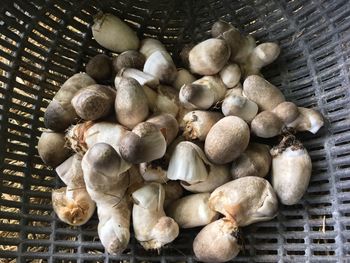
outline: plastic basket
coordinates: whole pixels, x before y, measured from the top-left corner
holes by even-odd
[[[198,41],[207,37],[212,23],[220,18],[231,22],[245,32],[250,33],[259,41],[278,41],[282,49],[281,55],[275,63],[264,70],[265,77],[280,88],[288,99],[301,106],[318,108],[326,117],[326,125],[317,135],[303,134],[301,139],[311,155],[313,163],[313,174],[308,191],[300,203],[293,206],[280,206],[280,213],[274,220],[253,225],[243,229],[244,248],[235,262],[347,262],[350,248],[350,83],[349,75],[350,59],[350,2],[346,0],[331,1],[325,0],[304,1],[300,0],[194,1],[153,1],[149,0],[97,1],[48,0],[24,1],[13,1],[0,3],[0,159],[1,170],[0,175],[0,262],[140,262],[196,262],[192,249],[192,241],[198,229],[184,231],[176,241],[157,252],[145,252],[132,236],[128,251],[120,256],[108,256],[99,241],[96,230],[97,222],[96,216],[82,227],[71,227],[59,221],[51,206],[51,189],[59,187],[61,183],[52,170],[42,164],[36,149],[37,141],[43,127],[43,115],[46,107],[62,83],[75,72],[82,71],[89,58],[100,52],[106,52],[91,38],[92,15],[101,10],[115,14],[125,19],[138,33],[140,37],[154,37],[160,39],[176,57],[183,44]]]

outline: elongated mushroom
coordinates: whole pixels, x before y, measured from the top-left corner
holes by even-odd
[[[75,154],[57,167],[56,171],[58,175],[67,186],[52,191],[52,200],[53,208],[60,220],[70,225],[77,226],[83,225],[90,219],[94,212],[96,207],[94,202],[91,198],[86,189],[83,174],[81,162],[81,157],[77,154]]]
[[[152,183],[144,186],[133,193],[132,196],[134,203],[132,214],[133,220],[133,226],[135,233],[135,237],[146,250],[159,249],[163,246],[173,241],[179,235],[179,228],[177,223],[171,218],[166,216],[163,207],[165,195],[163,185],[156,183]]]
[[[84,156],[82,162],[82,167],[87,190],[91,197],[96,203],[99,220],[98,229],[99,238],[108,253],[115,254],[120,254],[125,250],[129,242],[130,236],[130,204],[127,199],[126,191],[130,181],[129,175],[126,171],[121,158],[115,149],[111,146],[105,143],[99,143],[91,147]]]
[[[300,142],[296,140],[294,136],[290,135],[283,138],[279,145],[275,147],[271,150],[272,160],[272,185],[281,203],[288,205],[293,205],[299,202],[306,191],[310,180],[312,167],[311,159],[307,151]]]

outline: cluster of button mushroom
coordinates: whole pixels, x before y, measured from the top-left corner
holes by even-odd
[[[238,229],[256,222],[270,220],[278,214],[278,204],[291,205],[298,203],[307,189],[311,175],[312,163],[307,151],[294,135],[298,132],[316,133],[323,125],[323,117],[317,110],[300,107],[287,101],[280,90],[262,77],[261,68],[273,62],[279,56],[280,48],[276,43],[269,42],[257,45],[253,37],[242,33],[229,23],[219,21],[213,24],[210,38],[199,43],[185,46],[180,54],[183,68],[177,68],[170,54],[162,43],[155,39],[147,38],[140,41],[135,32],[122,20],[111,14],[98,13],[94,18],[92,33],[98,44],[111,52],[110,56],[99,54],[91,58],[86,65],[86,72],[73,75],[63,84],[46,109],[44,119],[46,129],[38,141],[38,152],[44,162],[53,167],[66,186],[52,191],[52,207],[61,221],[74,226],[82,225],[89,220],[97,207],[99,239],[108,253],[115,254],[123,253],[129,242],[131,221],[136,238],[146,250],[158,250],[175,239],[179,234],[180,229],[203,227],[194,239],[193,250],[197,259],[206,262],[223,262],[233,259],[240,251]],[[273,146],[262,144],[260,138],[274,138],[273,142],[278,138],[280,142]]]

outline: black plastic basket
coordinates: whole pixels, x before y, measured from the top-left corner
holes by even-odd
[[[83,227],[71,227],[59,221],[51,206],[51,189],[62,185],[53,170],[43,165],[37,153],[37,141],[43,127],[43,115],[46,107],[62,83],[75,72],[82,71],[89,58],[100,52],[105,52],[91,37],[92,15],[101,10],[115,14],[125,19],[138,33],[140,37],[154,37],[160,39],[176,57],[183,44],[198,41],[208,37],[211,24],[219,18],[231,22],[245,32],[250,33],[259,41],[278,41],[282,49],[281,55],[275,63],[264,70],[265,77],[280,88],[288,99],[300,106],[318,108],[326,118],[326,124],[317,135],[306,134],[301,137],[313,160],[313,174],[308,191],[300,203],[293,206],[280,206],[280,213],[274,220],[253,225],[243,229],[244,247],[236,262],[345,262],[349,260],[350,240],[350,81],[349,77],[350,59],[350,2],[346,0],[331,1],[325,0],[304,1],[300,0],[194,1],[162,1],[140,0],[107,1],[87,0],[83,1],[63,0],[12,1],[7,3],[2,0],[0,6],[0,117],[1,121],[0,152],[1,163],[0,182],[0,262],[97,262],[138,261],[157,262],[193,262],[192,241],[197,230],[184,231],[176,241],[162,249],[159,254],[155,252],[145,252],[132,236],[128,251],[121,256],[108,256],[99,241],[96,230],[97,222],[96,216]]]

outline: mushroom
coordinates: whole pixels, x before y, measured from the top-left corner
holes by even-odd
[[[126,195],[126,191],[130,181],[129,175],[126,171],[121,158],[115,149],[107,143],[98,143],[89,149],[84,156],[82,162],[82,167],[87,190],[93,200],[96,202],[99,221],[98,228],[98,234],[102,244],[108,253],[115,254],[120,254],[125,250],[129,242],[130,236],[130,206]]]
[[[276,195],[272,187],[268,181],[261,177],[247,176],[229,182],[217,188],[211,195],[209,201],[209,207],[214,210],[222,214],[237,225],[242,227],[257,222],[270,220],[277,215],[278,203]]]
[[[258,113],[258,107],[256,103],[242,96],[238,95],[236,95],[232,92],[228,95],[227,95],[223,101],[222,106],[222,111],[225,116],[235,116],[239,117],[248,123],[250,123]]]
[[[126,68],[131,68],[135,69],[142,70],[145,62],[145,56],[141,53],[135,50],[129,50],[123,52],[113,59],[113,66],[116,73],[118,73],[121,69]]]
[[[95,40],[102,46],[112,51],[120,53],[129,50],[136,50],[139,46],[139,40],[135,32],[123,21],[119,18],[111,14],[99,12],[94,17],[94,23],[92,26],[92,33]]]
[[[223,118],[216,123],[210,130],[205,140],[205,145],[204,147],[206,155],[210,161],[216,164],[225,164],[230,162],[237,158],[247,147],[249,142],[250,136],[249,128],[245,121],[235,116],[229,116]]]
[[[154,76],[159,79],[160,83],[171,84],[176,78],[177,74],[177,70],[175,65],[169,53],[165,51],[154,51],[146,60],[143,69],[144,72]]]
[[[165,208],[170,204],[176,200],[178,200],[184,193],[183,189],[179,182],[177,181],[169,181],[164,184],[163,185],[165,193],[164,208]]]
[[[279,145],[271,149],[272,161],[272,185],[281,203],[287,205],[293,205],[299,202],[306,191],[310,180],[312,167],[311,159],[307,151],[299,141],[292,135],[287,135],[279,144]]]
[[[228,88],[232,88],[236,86],[239,82],[241,77],[241,71],[239,65],[232,63],[230,63],[223,67],[219,73],[220,76],[223,82],[226,86]]]
[[[209,224],[202,229],[195,238],[193,244],[193,250],[197,259],[202,262],[225,262],[231,260],[237,256],[240,250],[240,247],[238,243],[238,227],[232,222],[224,218],[223,218]]]
[[[188,84],[189,84],[195,81],[196,79],[188,70],[180,68],[177,72],[177,76],[173,83],[174,88],[175,88],[178,90],[180,90],[183,85]]]
[[[168,206],[166,210],[167,214],[177,222],[180,228],[191,228],[200,226],[204,226],[214,221],[218,218],[218,213],[217,213],[209,208],[208,203],[210,193],[200,193],[198,194],[192,194],[184,197],[175,201]]]
[[[228,167],[220,165],[214,165],[208,161],[202,149],[197,145],[191,142],[183,141],[177,144],[171,154],[167,175],[170,180],[181,180],[181,185],[187,190],[194,192],[211,192],[220,185],[230,180],[230,177]]]
[[[173,115],[167,113],[163,113],[150,118],[146,120],[148,122],[153,124],[157,126],[158,128],[163,134],[166,140],[168,146],[177,136],[179,130],[179,126],[176,120],[173,116]]]
[[[115,101],[115,110],[117,119],[119,123],[131,129],[141,122],[147,118],[149,111],[147,100],[144,99],[146,95],[141,85],[134,79],[130,78],[126,78],[116,77],[115,81],[115,85],[117,89],[117,93]]]
[[[132,196],[134,203],[132,214],[133,222],[133,228],[135,233],[135,237],[146,250],[159,249],[163,246],[173,241],[179,235],[179,228],[177,223],[171,218],[166,216],[163,206],[165,196],[164,189],[161,184],[155,183],[151,183],[144,186],[133,193]]]
[[[131,132],[127,132],[120,141],[120,145],[119,150],[121,155],[123,159],[131,163],[136,164],[147,162],[158,159],[164,156],[166,149],[166,142],[165,138],[162,133],[157,126],[151,123],[147,122],[142,122],[135,126]]]
[[[282,93],[279,89],[267,81],[263,78],[257,75],[251,75],[246,78],[243,84],[243,95],[249,99],[255,102],[258,106],[260,111],[268,110],[272,110],[279,104],[285,101],[284,95]]]
[[[56,172],[61,179],[67,186],[52,191],[52,199],[53,209],[61,221],[73,226],[79,226],[85,224],[90,219],[94,212],[96,207],[94,202],[89,195],[86,189],[83,174],[81,162],[81,157],[77,154],[75,154],[57,167]]]
[[[92,85],[96,83],[90,76],[84,73],[75,74],[67,80],[65,82],[56,94],[53,99],[48,106],[45,112],[44,117],[44,123],[47,128],[56,131],[63,131],[69,127],[72,124],[78,120],[78,116],[75,111],[71,103],[71,101],[75,94],[81,89],[88,86]]]
[[[204,110],[208,109],[212,106],[219,101],[224,98],[227,89],[219,77],[215,76],[206,76],[197,80],[190,84],[183,85],[179,93],[179,97],[180,101],[185,108],[190,109],[200,109]]]
[[[156,88],[159,84],[159,79],[156,77],[152,75],[139,70],[134,68],[123,68],[119,71],[118,76],[126,78],[132,78],[138,81],[141,86],[147,85],[148,86],[152,88]]]
[[[298,118],[294,121],[286,125],[289,127],[296,129],[298,131],[308,131],[314,134],[316,134],[318,131],[324,124],[323,116],[317,111],[313,109],[304,108],[302,107],[298,107],[299,114]]]
[[[183,118],[180,124],[181,128],[184,130],[183,135],[187,140],[193,140],[198,139],[204,141],[209,131],[214,124],[224,117],[221,113],[208,111],[194,110],[196,111],[191,111],[186,114]]]
[[[78,91],[73,98],[71,102],[75,110],[79,117],[85,120],[96,120],[100,118],[108,115],[111,111],[113,107],[116,95],[116,91],[109,87],[97,84],[93,84]]]
[[[268,111],[262,111],[252,120],[251,125],[251,132],[257,136],[259,137],[266,138],[270,138],[278,135],[281,134],[282,129],[284,126],[284,124],[278,116],[272,112]]]
[[[51,131],[44,131],[41,135],[38,141],[38,145],[37,147],[39,155],[44,163],[53,167],[56,167],[68,158],[71,153],[70,148],[66,147],[66,143],[65,138],[63,133],[58,133]]]
[[[233,161],[230,172],[231,172],[232,179],[237,179],[242,177],[251,176],[265,177],[268,173],[270,169],[271,163],[270,147],[267,145],[256,143],[250,143],[247,148],[237,159]]]
[[[113,71],[112,67],[112,63],[111,58],[104,54],[98,54],[90,59],[85,68],[87,74],[91,77],[97,81],[102,81],[110,79],[112,76]]]
[[[213,75],[219,72],[224,66],[228,60],[230,55],[230,50],[228,46],[224,40],[212,38],[199,43],[190,50],[189,55],[189,66],[192,72],[202,75]]]

